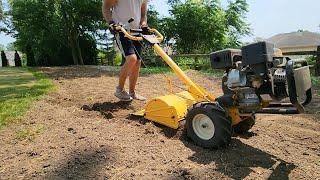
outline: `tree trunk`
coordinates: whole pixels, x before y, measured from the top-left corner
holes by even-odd
[[[316,58],[318,58],[316,60],[315,73],[316,76],[320,76],[320,46],[318,46],[317,50],[317,54]]]
[[[80,64],[80,65],[84,65],[84,63],[81,50],[79,42],[79,38],[77,36],[75,41],[76,43],[77,56]]]
[[[79,65],[79,61],[78,61],[76,48],[74,43],[72,39],[70,42],[70,46],[72,51],[72,54],[74,65]]]

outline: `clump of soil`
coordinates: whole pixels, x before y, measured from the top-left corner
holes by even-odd
[[[123,109],[129,110],[130,104],[132,102],[124,102],[120,101],[118,102],[112,102],[96,103],[92,105],[84,105],[80,108],[83,110],[88,111],[97,111],[101,113],[106,119],[113,119],[114,117],[114,115],[112,113],[120,110]]]

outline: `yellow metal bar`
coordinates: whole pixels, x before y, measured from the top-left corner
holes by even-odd
[[[189,87],[188,91],[192,94],[197,96],[197,100],[206,100],[213,101],[217,98],[216,97],[210,94],[202,88],[195,84],[180,68],[164,51],[158,44],[154,44],[153,46],[158,55],[162,57],[162,58],[171,68],[174,71],[181,81],[183,81],[185,85]]]
[[[122,31],[120,32],[124,33],[125,37],[126,37],[131,40],[138,41],[143,41],[143,37],[137,37],[129,34],[126,30],[127,29],[122,28],[124,27],[118,26],[116,28],[117,31]]]
[[[122,31],[120,32],[124,33],[125,37],[126,37],[131,40],[136,41],[143,41],[143,37],[140,37],[134,36],[127,32],[126,29],[122,28],[124,27],[118,26],[116,28],[117,31]],[[159,42],[162,42],[164,38],[162,34],[160,33],[155,29],[150,29],[151,34],[152,33],[155,33],[157,38]]]
[[[157,38],[159,41],[160,42],[162,42],[164,38],[162,34],[158,31],[157,30],[152,28],[151,30],[150,28],[150,32],[153,33],[155,33]]]

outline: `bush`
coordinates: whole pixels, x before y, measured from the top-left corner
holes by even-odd
[[[316,56],[308,56],[306,59],[309,65],[315,65],[316,63]]]
[[[4,51],[1,51],[1,57],[2,63],[2,67],[6,67],[9,66],[8,61],[8,60]]]
[[[120,66],[122,62],[122,54],[121,53],[117,53],[114,60],[114,65],[116,66]]]
[[[15,51],[14,60],[16,68],[17,67],[21,67],[22,65],[21,57],[20,56],[17,51]]]
[[[27,45],[26,48],[27,66],[34,67],[32,66],[36,66],[36,63],[34,53],[31,46],[29,45]]]
[[[107,52],[106,53],[106,57],[107,63],[106,61],[107,65],[113,65],[117,64],[115,62],[116,56],[117,58],[117,53],[113,47],[112,49]],[[121,54],[120,55],[121,57]]]
[[[97,59],[97,49],[95,40],[90,36],[89,35],[85,35],[80,37],[80,44],[83,60],[85,65],[96,65],[98,64]]]

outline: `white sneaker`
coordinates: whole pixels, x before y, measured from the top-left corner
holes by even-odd
[[[116,92],[114,94],[116,97],[120,99],[120,101],[126,101],[128,102],[133,100],[133,99],[124,89],[120,89],[118,86],[116,89]]]
[[[142,101],[146,101],[146,98],[134,92],[129,94],[131,97],[132,98],[136,100]]]

